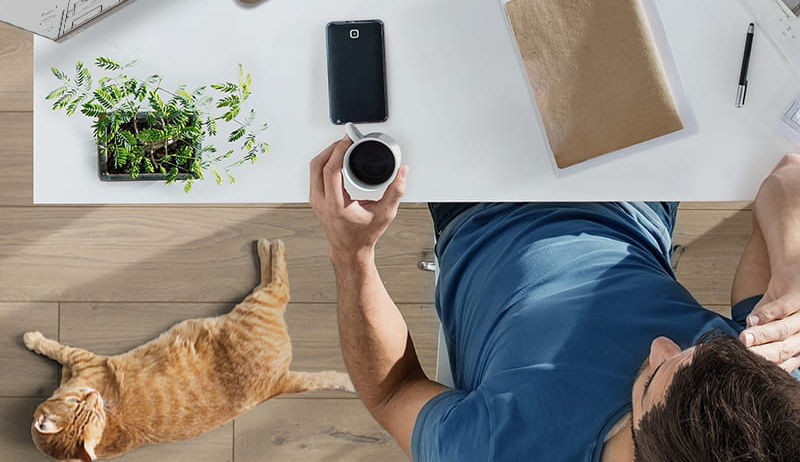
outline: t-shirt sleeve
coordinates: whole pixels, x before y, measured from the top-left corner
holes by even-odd
[[[746,328],[746,318],[760,301],[764,295],[758,295],[743,300],[734,305],[731,311],[731,318],[736,322],[742,326],[742,328]]]
[[[485,400],[479,391],[467,392],[453,390],[439,394],[426,403],[417,417],[412,435],[411,454],[414,462],[446,462],[455,461],[464,462],[489,460],[489,451],[491,432],[489,414]]]

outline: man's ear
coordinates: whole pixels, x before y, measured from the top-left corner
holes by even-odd
[[[79,448],[78,456],[80,461],[85,462],[93,462],[96,458],[93,447],[88,447],[85,441]]]
[[[49,416],[42,415],[34,421],[34,429],[38,432],[42,434],[53,434],[57,433],[61,430]]]

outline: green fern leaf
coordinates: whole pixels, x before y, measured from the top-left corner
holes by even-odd
[[[55,67],[51,67],[51,70],[55,77],[65,82],[65,83],[69,83],[70,80],[66,74],[57,68]]]
[[[100,57],[96,59],[95,64],[98,67],[106,70],[113,71],[121,69],[123,67],[118,63],[110,59],[104,57]]]
[[[228,141],[230,142],[234,142],[240,139],[245,135],[245,131],[244,126],[240,128],[235,130],[230,134]]]
[[[62,86],[50,92],[45,98],[47,100],[51,100],[59,97],[64,94],[67,90],[67,86]]]

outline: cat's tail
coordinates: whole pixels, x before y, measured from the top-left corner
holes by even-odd
[[[263,239],[258,241],[257,246],[261,270],[261,281],[256,291],[266,291],[278,299],[284,299],[283,303],[288,302],[289,296],[288,265],[285,247],[283,241],[279,240],[273,242]]]
[[[324,390],[338,390],[352,392],[356,391],[348,374],[334,371],[310,372],[301,372],[289,371],[285,377],[282,393],[297,393],[309,391]]]

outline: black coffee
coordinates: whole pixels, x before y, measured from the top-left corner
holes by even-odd
[[[349,166],[351,171],[356,179],[367,185],[379,185],[384,183],[391,178],[395,168],[395,159],[391,150],[381,142],[369,140],[362,143],[355,147],[349,158]]]

